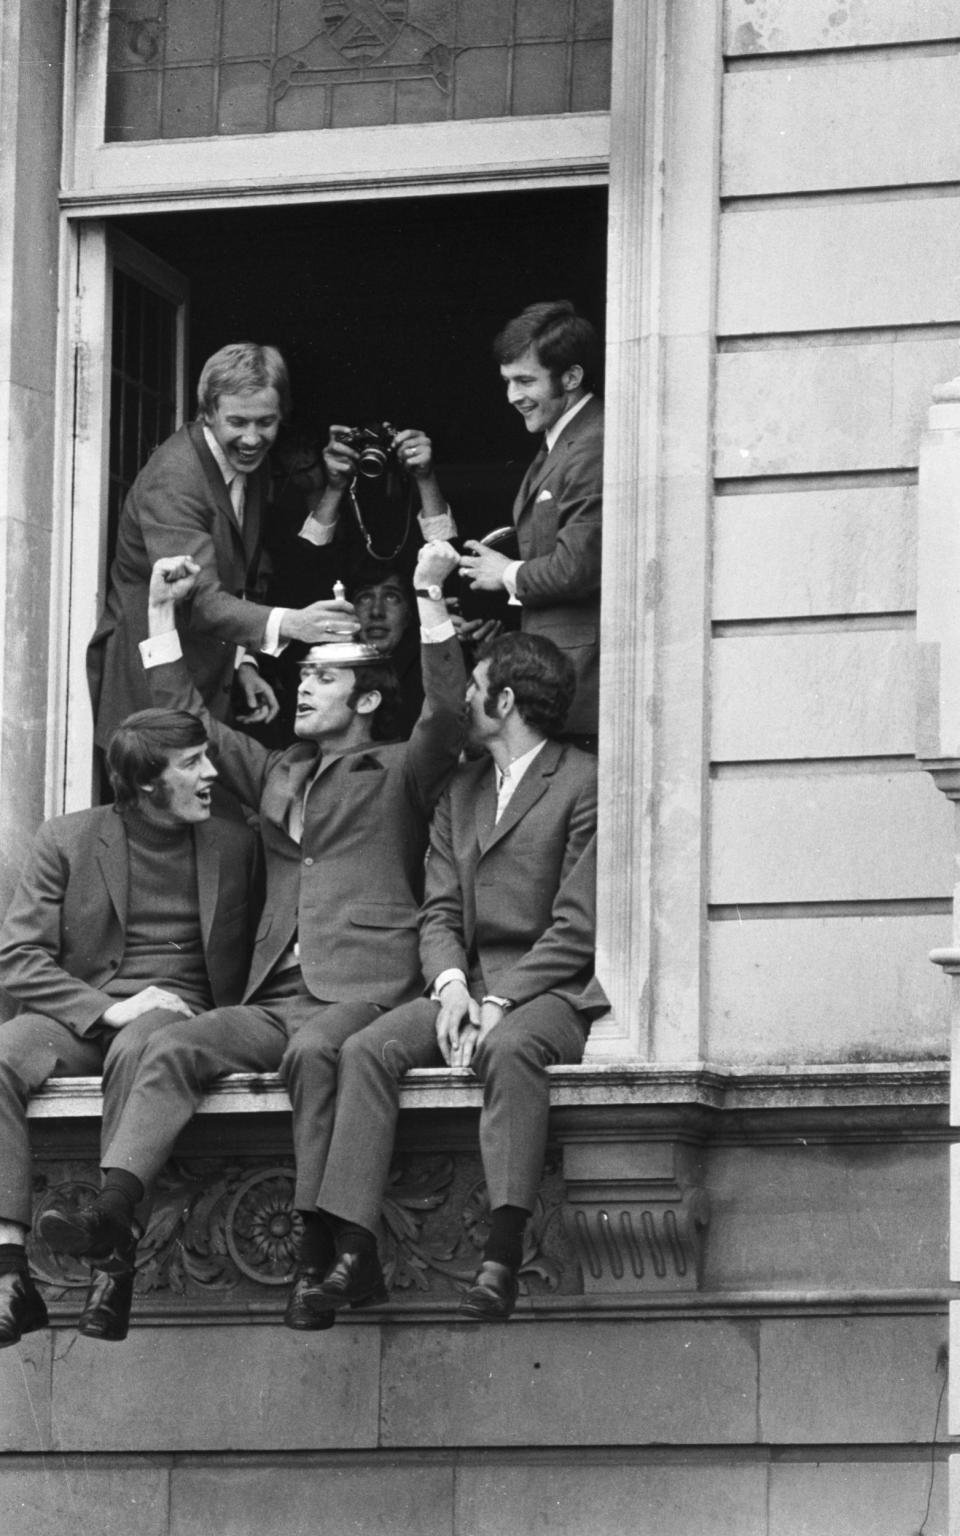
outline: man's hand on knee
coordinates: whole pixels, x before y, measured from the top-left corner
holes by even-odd
[[[450,980],[443,988],[436,1023],[437,1042],[444,1060],[449,1066],[464,1067],[469,1065],[475,1044],[480,1012],[479,1005],[471,998],[467,987],[461,980]]]
[[[194,1016],[194,1012],[184,1001],[171,991],[155,985],[150,985],[132,996],[118,1000],[110,1005],[102,1015],[102,1022],[118,1030],[146,1013],[155,1010],[171,1011],[189,1018]]]

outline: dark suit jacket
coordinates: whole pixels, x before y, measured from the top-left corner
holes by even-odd
[[[599,628],[601,565],[601,514],[603,458],[603,406],[595,397],[567,424],[536,474],[526,477],[515,501],[513,513],[522,565],[517,578],[517,595],[522,604],[522,629],[549,637],[573,660],[577,676],[577,692],[565,726],[569,732],[597,734],[599,701]]]
[[[147,636],[147,596],[152,565],[162,556],[191,555],[201,565],[201,578],[192,597],[177,614],[185,661],[207,706],[218,719],[227,716],[237,645],[260,648],[270,608],[244,600],[244,593],[254,585],[260,549],[261,509],[266,481],[266,469],[248,476],[242,533],[237,522],[220,469],[209,450],[198,422],[181,428],[158,447],[136,479],[124,503],[105,606],[87,652],[87,666],[98,744],[104,747],[123,717],[152,703],[136,646]]]
[[[494,765],[489,757],[460,767],[441,799],[432,826],[421,928],[421,957],[424,976],[431,983],[441,971],[457,966],[469,976],[475,991],[504,996],[519,1004],[550,991],[592,1017],[609,1009],[607,1000],[594,975],[596,884],[596,760],[569,745],[548,741],[525,773],[498,823]]]
[[[415,996],[421,986],[417,941],[417,919],[430,814],[457,759],[461,742],[465,675],[458,641],[423,646],[424,708],[408,742],[377,744],[321,761],[316,743],[300,742],[282,752],[269,752],[253,739],[205,716],[216,763],[225,784],[247,805],[259,807],[266,862],[267,894],[246,992],[249,999],[298,936],[302,974],[312,995],[323,1001],[367,1001],[391,1008]],[[203,710],[181,661],[150,669],[149,678],[156,703]],[[302,800],[307,782],[317,773],[306,800],[302,842],[293,841],[288,829],[291,807]]]
[[[109,806],[58,817],[42,825],[0,932],[0,985],[25,1009],[56,1019],[81,1036],[93,1031],[113,998],[105,989],[118,970],[123,956],[128,890],[127,840],[123,818]],[[243,992],[255,919],[259,853],[256,836],[239,823],[215,818],[194,827],[202,940],[213,1002],[220,1006],[238,1002]]]

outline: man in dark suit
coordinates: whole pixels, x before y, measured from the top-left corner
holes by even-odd
[[[195,686],[213,717],[227,719],[237,659],[244,651],[276,654],[292,639],[312,644],[322,639],[326,609],[315,603],[300,609],[272,608],[246,598],[256,589],[261,543],[261,526],[268,481],[266,458],[289,407],[289,382],[285,363],[276,349],[245,342],[225,346],[205,362],[198,385],[199,420],[183,426],[158,447],[135,480],[122,510],[105,606],[88,649],[87,662],[97,744],[104,748],[115,726],[133,710],[146,707],[151,699],[136,646],[147,636],[147,595],[152,567],[159,557],[187,554],[198,563],[198,580],[178,616],[183,654]],[[272,691],[253,664],[241,665],[237,676],[246,701],[245,720],[259,722],[272,718],[278,708]],[[318,491],[317,517],[335,516],[322,510],[326,492]]]
[[[152,709],[130,716],[112,737],[107,756],[117,804],[53,819],[42,826],[0,932],[0,983],[24,1011],[0,1027],[0,1347],[47,1323],[45,1307],[28,1272],[24,1241],[31,1224],[31,1172],[26,1113],[29,1096],[50,1076],[103,1075],[103,1148],[108,1146],[146,1041],[179,1019],[240,999],[245,980],[256,917],[258,846],[254,834],[238,823],[210,819],[210,787],[217,774],[208,757],[206,732],[195,715]],[[110,1243],[89,1251],[95,1274],[80,1322],[82,1333],[115,1340],[126,1334],[133,1283],[132,1250]],[[126,1175],[113,1175],[105,1159],[105,1197],[109,1203]]]
[[[475,540],[467,540],[460,570],[476,590],[503,590],[522,607],[522,630],[551,638],[575,665],[576,693],[565,728],[568,737],[589,750],[596,750],[599,707],[599,639],[603,446],[603,407],[596,394],[601,370],[600,344],[594,328],[565,301],[532,305],[508,323],[493,345],[509,402],[520,413],[529,434],[543,433],[542,443],[523,480],[512,509],[520,558],[515,561]]]
[[[145,1050],[106,1158],[134,1181],[133,1193],[154,1179],[211,1081],[229,1071],[279,1071],[291,1094],[297,1178],[294,1203],[305,1221],[299,1268],[288,1302],[286,1325],[299,1330],[331,1326],[332,1310],[317,1318],[301,1301],[303,1284],[321,1279],[333,1256],[333,1240],[314,1208],[329,1139],[339,1050],[351,1034],[420,990],[417,923],[430,814],[458,758],[462,738],[465,673],[458,643],[442,598],[442,583],[458,562],[451,545],[433,542],[422,547],[414,578],[421,633],[425,704],[409,741],[397,742],[385,717],[397,685],[388,662],[374,649],[348,642],[312,648],[303,666],[295,726],[298,743],[274,753],[203,713],[221,777],[243,804],[259,808],[268,890],[242,1006],[222,1008],[175,1025]],[[159,561],[151,583],[150,639],[142,648],[157,701],[203,709],[182,660],[174,622],[174,602],[189,596],[197,576],[196,561]],[[133,1207],[120,1222],[93,1203],[53,1240],[61,1251],[82,1253],[104,1228],[127,1241]],[[328,622],[357,628],[349,603],[328,603]],[[383,1282],[375,1279],[357,1304],[381,1298]]]
[[[326,1219],[351,1236],[325,1277],[306,1291],[306,1305],[322,1310],[354,1304],[379,1276],[375,1232],[392,1153],[400,1080],[411,1066],[472,1065],[485,1086],[479,1138],[492,1213],[490,1233],[476,1281],[461,1299],[461,1316],[471,1320],[504,1320],[515,1305],[523,1233],[542,1175],[549,1105],[545,1065],[580,1061],[591,1020],[609,1006],[594,975],[596,772],[594,758],[556,740],[573,693],[573,667],[545,638],[516,633],[494,639],[475,668],[467,693],[469,741],[485,755],[459,768],[438,804],[431,833],[420,933],[421,965],[431,993],[392,1011],[345,1042],[340,1058],[333,1137],[316,1203]]]

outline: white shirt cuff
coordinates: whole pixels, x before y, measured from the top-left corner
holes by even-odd
[[[430,515],[425,514],[421,511],[417,516],[424,542],[456,540],[458,534],[457,525],[448,505],[444,512]]]
[[[448,619],[436,625],[428,627],[421,625],[420,636],[422,644],[439,644],[454,638],[456,633],[452,620]]]
[[[431,1000],[439,1000],[441,992],[446,984],[454,980],[458,980],[467,986],[467,978],[460,968],[449,968],[438,974],[433,983],[430,994]]]
[[[139,647],[142,663],[145,669],[176,661],[183,655],[178,632],[175,629],[157,636],[147,638],[139,643]]]
[[[516,592],[516,586],[517,576],[521,566],[524,562],[517,560],[509,563],[504,570],[502,578],[503,584],[508,594],[508,606],[522,606]]]
[[[319,521],[311,515],[307,517],[297,536],[317,547],[323,547],[329,545],[333,540],[337,526],[336,522],[328,524]]]
[[[260,648],[261,652],[271,656],[279,656],[286,648],[287,642],[280,638],[280,626],[289,609],[278,607],[270,610],[265,629],[264,638]]]

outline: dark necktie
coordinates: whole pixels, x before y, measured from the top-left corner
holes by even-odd
[[[548,451],[545,438],[543,439],[540,447],[527,469],[518,494],[518,505],[522,505],[528,497],[530,490],[546,459]]]

